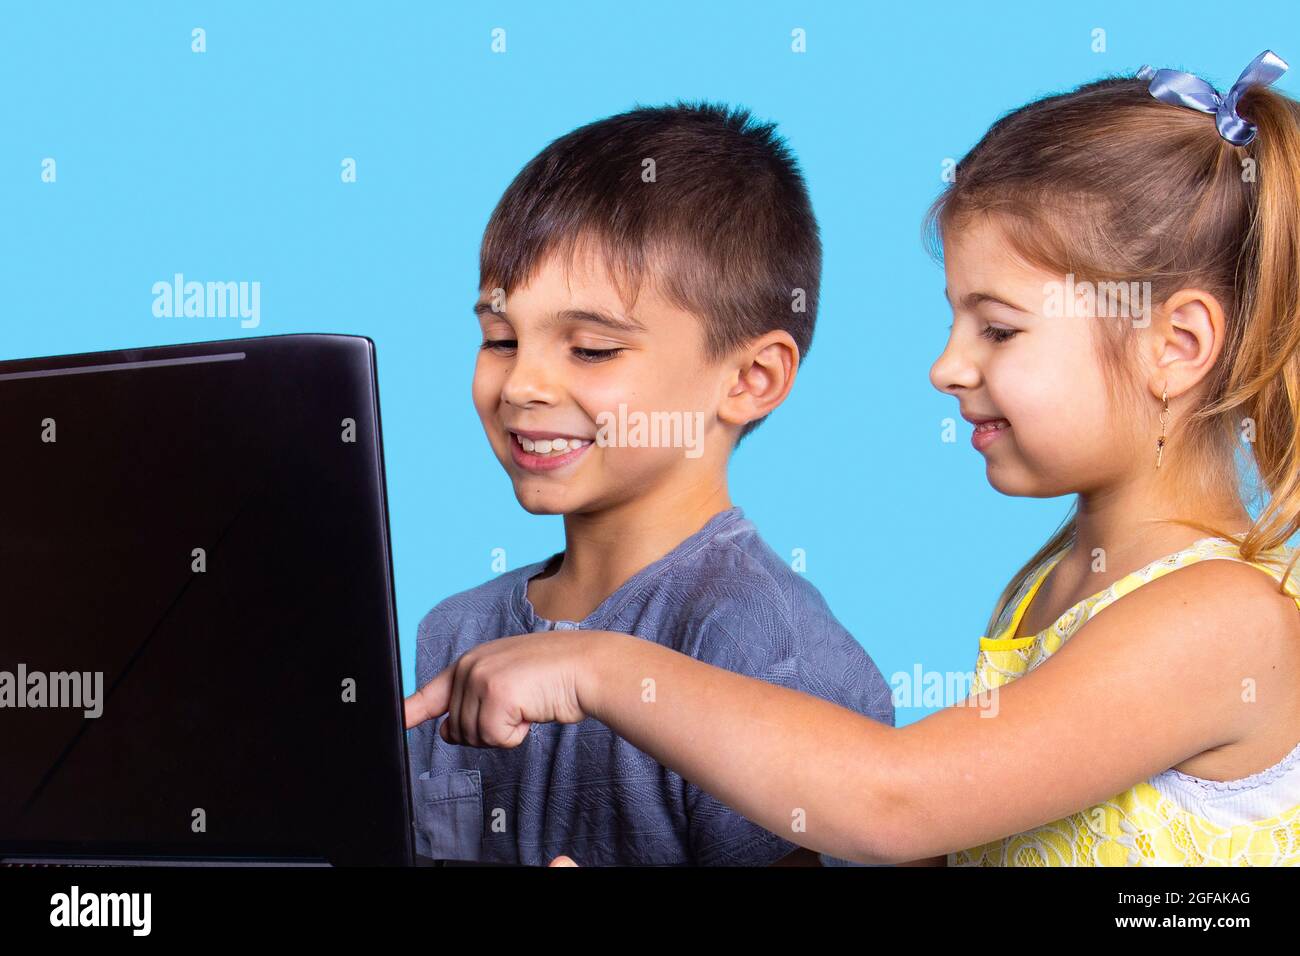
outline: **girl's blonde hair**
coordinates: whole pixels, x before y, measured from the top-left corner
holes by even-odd
[[[1206,377],[1200,407],[1170,423],[1162,465],[1172,488],[1186,490],[1194,500],[1257,500],[1267,490],[1269,500],[1247,533],[1238,537],[1191,518],[1154,518],[1234,540],[1246,561],[1280,560],[1272,553],[1300,528],[1300,104],[1268,87],[1252,86],[1240,99],[1236,112],[1258,128],[1247,147],[1232,146],[1219,135],[1212,116],[1157,100],[1148,92],[1149,80],[1111,77],[1032,102],[1000,118],[957,165],[955,179],[926,213],[923,234],[932,255],[942,262],[942,235],[984,215],[995,217],[1013,251],[1028,264],[1096,283],[1149,282],[1152,305],[1187,287],[1211,292],[1225,309],[1225,341],[1216,365]],[[1128,318],[1115,322],[1097,321],[1097,355],[1112,395],[1111,421],[1150,422],[1154,463],[1157,414],[1130,360],[1137,329]],[[1059,529],[1015,575],[1001,594],[988,623],[990,637],[1011,601],[1046,564],[1075,543],[1074,507]],[[1248,438],[1255,488],[1244,493],[1237,458],[1242,436]],[[1287,564],[1280,591],[1300,555],[1299,550]]]

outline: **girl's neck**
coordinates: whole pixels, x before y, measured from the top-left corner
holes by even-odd
[[[1182,549],[1210,534],[1185,525],[1151,521],[1151,517],[1191,517],[1230,534],[1242,533],[1252,524],[1248,514],[1237,501],[1236,506],[1173,508],[1121,495],[1080,495],[1076,512],[1074,542],[1047,576],[1016,631],[1015,638],[1040,633],[1078,602],[1107,588],[1122,576]]]
[[[724,475],[721,479],[707,484],[642,494],[632,500],[596,512],[564,515],[566,545],[559,568],[549,575],[531,580],[527,595],[539,615],[549,620],[582,620],[631,577],[646,566],[665,556],[719,513],[732,507]]]
[[[1102,493],[1080,494],[1075,516],[1075,542],[1070,555],[1078,562],[1088,563],[1104,555],[1106,566],[1141,566],[1151,561],[1189,546],[1210,533],[1190,526],[1169,521],[1157,521],[1153,518],[1192,518],[1230,534],[1243,534],[1253,522],[1240,501],[1195,503],[1185,498],[1174,502],[1146,494],[1107,491]]]

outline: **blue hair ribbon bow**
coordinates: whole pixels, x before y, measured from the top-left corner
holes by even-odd
[[[1215,116],[1217,129],[1224,140],[1238,146],[1245,146],[1253,140],[1257,131],[1254,125],[1237,114],[1236,109],[1239,99],[1249,87],[1256,85],[1269,86],[1287,71],[1289,65],[1269,49],[1254,58],[1223,97],[1206,81],[1189,73],[1167,69],[1154,70],[1151,66],[1143,66],[1136,74],[1137,78],[1151,80],[1148,90],[1155,97],[1164,102],[1197,110]]]

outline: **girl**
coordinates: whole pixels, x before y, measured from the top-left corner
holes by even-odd
[[[1300,601],[1289,538],[1300,524],[1300,105],[1267,87],[1286,65],[1265,52],[1224,98],[1196,77],[1165,70],[1103,80],[1029,104],[999,120],[957,167],[956,180],[926,217],[941,241],[953,322],[947,346],[929,372],[934,386],[957,399],[994,487],[1007,494],[1041,497],[1076,494],[1073,513],[1004,589],[980,643],[973,697],[902,728],[886,726],[819,699],[715,668],[633,635],[575,631],[515,637],[476,647],[407,701],[407,726],[444,713],[443,738],[474,746],[516,746],[533,722],[596,719],[745,816],[811,849],[868,863],[935,862],[989,865],[1300,864]],[[1235,451],[1244,444],[1270,500],[1253,521],[1239,494]]]

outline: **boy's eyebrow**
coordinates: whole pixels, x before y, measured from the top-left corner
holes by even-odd
[[[969,310],[985,302],[1000,304],[1019,312],[1030,314],[1028,310],[1002,298],[982,291],[976,291],[967,294],[962,300],[963,306]],[[951,307],[952,301],[946,286],[944,293]]]
[[[622,332],[647,332],[646,327],[633,317],[614,314],[600,309],[565,309],[550,316],[545,324],[576,321],[593,323]],[[494,311],[490,302],[479,301],[474,305],[474,314],[479,316],[490,312],[503,317],[507,314],[503,311]]]
[[[647,331],[646,327],[632,316],[617,315],[600,309],[567,309],[553,315],[552,321],[556,322],[575,321],[593,323],[610,328],[616,331],[629,332],[643,332]]]

